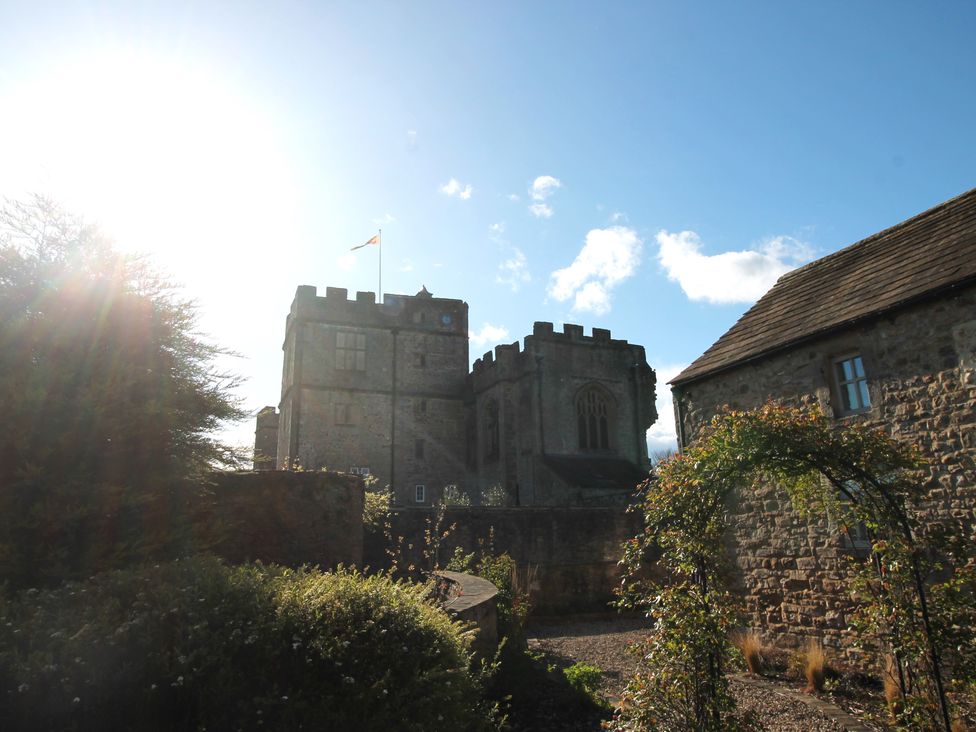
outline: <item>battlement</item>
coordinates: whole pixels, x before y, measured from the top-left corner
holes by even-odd
[[[376,293],[371,291],[357,291],[354,299],[350,299],[348,289],[338,287],[327,287],[324,296],[319,296],[316,286],[302,285],[297,288],[295,298],[290,311],[290,319],[325,322],[362,327],[372,326],[387,328],[410,328],[440,332],[467,333],[467,305],[463,300],[434,297],[424,288],[415,295],[387,294],[381,303],[377,302]]]
[[[612,339],[610,330],[601,328],[592,328],[592,335],[585,336],[583,326],[576,324],[564,323],[562,332],[555,331],[552,322],[543,321],[534,322],[532,338],[539,341],[574,342],[594,343],[618,345],[629,345],[625,339]]]

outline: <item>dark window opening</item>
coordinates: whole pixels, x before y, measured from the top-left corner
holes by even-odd
[[[584,390],[577,398],[576,402],[577,418],[578,442],[580,450],[606,450],[610,448],[609,433],[610,410],[607,398],[600,390],[591,387]]]
[[[484,423],[485,425],[485,453],[486,459],[492,460],[498,458],[500,453],[499,426],[499,422],[497,402],[490,400],[486,406]]]

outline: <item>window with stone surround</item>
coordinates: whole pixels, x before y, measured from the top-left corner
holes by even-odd
[[[610,449],[609,433],[612,422],[612,406],[609,397],[603,389],[595,385],[589,385],[580,390],[576,399],[576,405],[578,440],[579,449],[589,451]]]
[[[339,402],[335,404],[335,424],[343,426],[351,426],[355,424],[355,413],[354,406],[350,403]]]
[[[417,484],[415,487],[415,503],[424,503],[426,500],[426,490],[425,485],[421,484]]]
[[[862,356],[857,352],[833,359],[833,374],[837,397],[839,401],[839,412],[843,414],[852,414],[869,410],[871,402]]]
[[[366,347],[365,334],[356,332],[336,331],[336,368],[340,370],[355,371],[366,371]]]
[[[496,460],[500,457],[499,420],[497,400],[491,399],[486,404],[484,414],[484,426],[485,460]]]
[[[350,467],[349,473],[355,475],[360,475],[365,477],[370,475],[370,471],[369,467],[357,467]]]

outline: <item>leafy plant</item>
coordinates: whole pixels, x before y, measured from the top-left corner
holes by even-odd
[[[579,661],[563,669],[563,674],[566,680],[573,689],[595,701],[602,702],[598,692],[603,675],[603,670],[597,666],[588,663],[584,661]]]
[[[492,726],[492,713],[482,698],[483,680],[470,666],[469,634],[425,600],[426,587],[395,582],[382,575],[364,576],[348,569],[332,573],[257,565],[229,567],[213,559],[194,559],[137,570],[108,573],[52,591],[27,591],[0,606],[0,722],[4,730],[63,729],[145,730],[174,729],[404,729],[484,729]]]
[[[851,565],[860,606],[853,622],[865,644],[877,653],[893,653],[904,703],[898,722],[914,729],[949,729],[951,702],[961,699],[974,674],[973,602],[976,579],[971,543],[957,526],[923,522],[917,507],[925,492],[917,476],[921,462],[917,452],[860,423],[838,427],[817,410],[803,411],[771,404],[751,412],[728,411],[715,417],[685,452],[658,465],[656,477],[645,484],[637,507],[644,512],[646,530],[625,547],[624,561],[629,570],[622,589],[622,603],[645,608],[654,621],[649,648],[630,692],[632,699],[621,719],[644,717],[641,724],[661,719],[664,729],[719,729],[731,710],[718,676],[728,654],[721,635],[732,614],[731,598],[722,590],[723,538],[729,524],[724,505],[734,490],[749,490],[756,481],[774,481],[785,487],[801,515],[825,514],[845,527],[864,526],[870,538],[869,560]],[[663,586],[641,576],[641,563],[655,550],[670,580]],[[663,670],[677,665],[684,677],[680,684],[669,684]],[[695,653],[699,662],[683,662]]]

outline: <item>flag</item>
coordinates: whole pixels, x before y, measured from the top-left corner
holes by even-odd
[[[354,247],[350,249],[351,252],[369,245],[375,245],[380,244],[380,234],[375,235],[363,244]]]

